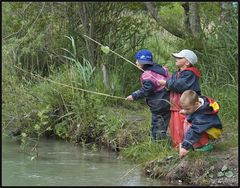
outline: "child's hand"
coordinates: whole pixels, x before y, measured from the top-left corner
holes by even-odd
[[[181,144],[179,144],[179,157],[180,159],[187,155],[189,151],[181,147]]]
[[[187,114],[185,110],[183,109],[182,109],[178,112],[181,114]]]
[[[133,101],[133,99],[132,95],[129,95],[129,96],[125,98],[125,100],[132,101]]]
[[[165,85],[166,83],[166,81],[164,80],[159,80],[160,85]]]

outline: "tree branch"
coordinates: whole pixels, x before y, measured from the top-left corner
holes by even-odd
[[[169,24],[159,16],[156,8],[156,2],[143,2],[143,3],[147,9],[147,10],[160,26],[162,26],[162,27],[173,35],[180,38],[186,38],[186,32],[185,34],[184,30],[181,30],[177,27]]]

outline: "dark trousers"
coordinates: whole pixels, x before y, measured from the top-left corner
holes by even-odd
[[[151,133],[154,140],[158,140],[165,139],[169,123],[170,117],[170,110],[166,111],[158,112],[152,112],[152,122]]]

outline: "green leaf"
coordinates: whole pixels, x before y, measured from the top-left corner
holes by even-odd
[[[43,111],[42,113],[41,111],[37,113],[38,117],[41,117],[43,115]]]
[[[35,130],[39,130],[40,128],[41,127],[37,124],[34,126]]]
[[[67,52],[74,58],[76,58],[74,54],[65,48],[60,48],[63,50]]]
[[[27,134],[23,132],[21,135],[23,136],[21,137],[27,137]]]
[[[233,176],[233,172],[231,171],[227,171],[226,173],[225,171],[225,176],[228,177],[232,177]]]
[[[72,58],[62,55],[61,56],[63,57],[75,63],[76,63],[76,59]]]
[[[106,54],[108,54],[110,52],[110,48],[107,46],[101,46],[101,50]]]
[[[42,117],[42,119],[46,119],[47,121],[48,117],[47,115],[42,115],[41,119]]]

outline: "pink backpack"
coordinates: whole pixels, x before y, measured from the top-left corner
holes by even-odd
[[[167,74],[167,76],[163,76],[163,75],[157,73],[150,70],[146,71],[145,70],[143,74],[142,74],[140,79],[141,83],[142,84],[144,80],[150,80],[154,83],[155,89],[155,91],[159,91],[163,89],[166,86],[160,85],[161,84],[157,81],[160,80],[165,80],[169,79],[171,75],[169,74],[168,69],[169,68],[163,67]]]

